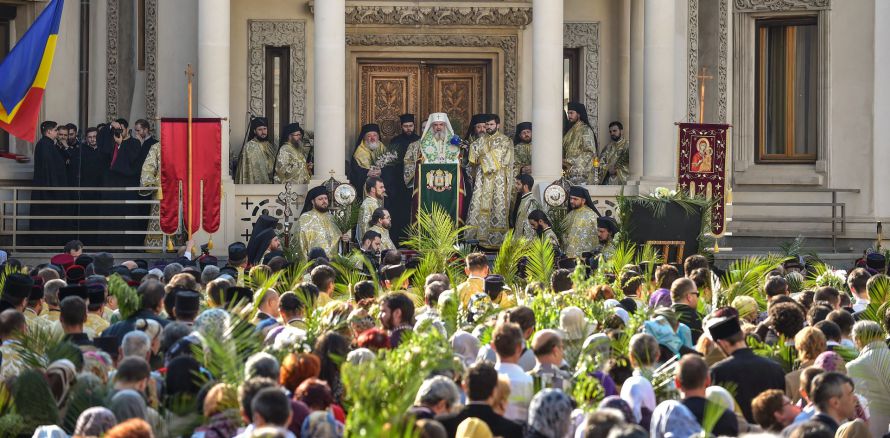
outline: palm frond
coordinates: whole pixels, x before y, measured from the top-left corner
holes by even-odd
[[[527,240],[523,237],[514,235],[513,230],[509,230],[505,236],[494,262],[492,273],[503,276],[506,285],[516,285],[518,282],[518,268],[520,260],[527,255],[529,244]]]
[[[549,239],[539,237],[531,242],[530,248],[526,255],[526,261],[525,272],[527,282],[539,282],[543,284],[549,284],[550,278],[554,270],[555,250]]]
[[[559,239],[561,245],[565,245],[565,238],[568,232],[568,225],[565,220],[568,213],[568,209],[564,207],[551,208],[547,213],[547,215],[551,221],[553,231]]]
[[[349,232],[355,228],[359,219],[360,211],[360,205],[358,202],[354,202],[345,206],[340,209],[332,210],[332,213],[334,221],[341,233]],[[359,240],[362,236],[358,236]]]
[[[786,257],[790,257],[797,258],[803,255],[804,246],[806,239],[801,235],[799,235],[793,239],[794,240],[781,242],[779,245],[782,254]]]
[[[620,274],[624,266],[629,264],[633,264],[636,259],[636,245],[627,241],[616,242],[612,253],[606,262],[603,271],[606,272],[611,273],[617,276]]]
[[[90,380],[79,379],[74,385],[69,393],[67,405],[65,410],[64,427],[66,431],[73,432],[80,414],[91,407],[102,406],[107,400],[109,386],[103,385],[96,385]]]
[[[20,335],[19,342],[12,344],[14,351],[18,354],[20,359],[25,366],[32,369],[45,370],[54,360],[67,359],[77,364],[82,362],[82,357],[79,349],[68,342],[63,341],[61,334],[54,332],[50,326],[34,325]]]
[[[229,326],[225,332],[214,336],[202,336],[203,345],[193,345],[193,355],[214,378],[221,383],[227,383],[237,387],[244,379],[244,364],[249,356],[259,351],[262,346],[262,332],[257,332],[249,321],[237,313],[232,312]]]
[[[108,293],[116,298],[120,315],[122,320],[127,318],[141,309],[141,298],[138,294],[135,288],[131,287],[117,274],[108,277]]]
[[[42,373],[36,370],[26,370],[18,376],[13,386],[13,398],[15,402],[17,412],[22,416],[22,429],[26,435],[32,435],[34,430],[41,425],[56,424],[60,423],[60,415],[53,395]]]
[[[816,262],[812,264],[812,269],[806,280],[804,282],[804,287],[808,289],[814,289],[825,286],[833,287],[841,292],[846,288],[845,280],[842,276],[835,274],[835,271],[833,267],[823,262]]]
[[[450,215],[441,207],[434,204],[431,210],[424,209],[418,212],[416,222],[408,229],[408,239],[402,243],[407,247],[416,250],[423,257],[427,257],[436,261],[434,272],[445,272],[447,264],[457,254],[458,242],[460,234],[469,228],[465,226],[458,226]]]
[[[764,276],[785,259],[772,254],[765,256],[752,256],[734,261],[729,267],[721,279],[721,289],[716,291],[718,307],[729,306],[733,299],[738,296],[752,296],[757,302],[762,310],[766,305],[766,298],[763,288]]]
[[[359,282],[367,279],[361,269],[364,264],[365,257],[356,249],[347,255],[335,255],[330,261],[331,268],[332,266],[337,274],[335,281],[335,294],[334,298],[343,298],[347,299],[352,296],[352,288]]]
[[[890,299],[890,278],[883,276],[877,276],[872,281],[868,289],[869,299],[869,304],[863,312],[861,316],[863,320],[870,320],[882,324]]]
[[[298,285],[304,281],[304,277],[312,265],[312,262],[302,261],[295,263],[283,270],[278,279],[277,289],[279,292],[288,291],[292,291],[296,289]]]

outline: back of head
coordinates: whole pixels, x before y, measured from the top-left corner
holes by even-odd
[[[572,271],[565,269],[561,268],[555,270],[551,275],[550,282],[552,291],[557,293],[572,289],[573,285],[571,278]]]
[[[321,266],[317,266],[313,268],[310,275],[312,283],[318,288],[320,292],[327,292],[336,279],[336,271],[330,266],[323,265]]]
[[[268,353],[260,352],[250,356],[245,363],[245,378],[249,379],[255,377],[264,377],[269,378],[275,381],[279,381],[280,367],[279,362],[275,357]]]
[[[871,276],[865,268],[856,268],[850,272],[847,278],[847,284],[850,290],[862,296],[863,294],[867,299],[867,283]]]
[[[780,303],[770,307],[768,312],[773,324],[774,328],[778,334],[783,336],[787,339],[792,339],[804,326],[805,319],[803,312],[798,304],[794,303]]]
[[[437,306],[440,294],[449,288],[446,283],[439,281],[435,281],[430,283],[425,286],[424,300],[426,304],[432,307]]]
[[[611,430],[617,426],[625,425],[625,420],[623,415],[620,410],[609,408],[604,408],[588,413],[586,419],[586,425],[584,437],[589,438],[607,438]]]
[[[358,302],[364,299],[375,298],[376,294],[376,290],[375,286],[373,282],[368,280],[364,280],[356,283],[353,289],[354,301]]]
[[[795,347],[799,354],[801,361],[815,361],[817,356],[826,350],[827,343],[826,338],[821,331],[814,327],[804,327],[795,335],[794,340]]]
[[[808,420],[801,423],[792,430],[788,436],[791,438],[834,438],[835,434],[822,423],[814,420]]]
[[[607,437],[608,438],[645,438],[649,437],[649,433],[639,425],[633,424],[625,424],[621,425],[618,425],[611,429]]]
[[[518,324],[523,333],[534,329],[536,325],[536,319],[534,311],[530,308],[526,306],[518,306],[508,310],[507,319],[510,322]]]
[[[709,264],[707,259],[705,256],[698,254],[694,254],[687,257],[684,262],[683,266],[684,272],[688,275],[697,269],[709,269]]]
[[[638,289],[644,282],[644,278],[639,272],[632,270],[625,270],[620,277],[620,283],[622,291],[626,296],[636,296]]]
[[[686,354],[679,361],[676,371],[676,376],[679,382],[681,389],[685,391],[689,390],[702,389],[706,387],[709,373],[709,369],[707,364],[702,357],[696,354]]]
[[[0,313],[0,340],[6,340],[11,338],[16,333],[24,332],[26,325],[26,319],[22,313],[14,309],[7,309]]]
[[[484,253],[472,253],[466,256],[466,268],[471,272],[479,272],[483,270],[488,267],[488,260]]]
[[[691,294],[697,293],[697,289],[695,283],[691,280],[687,278],[677,278],[670,286],[670,290],[672,303],[681,303]]]
[[[126,357],[118,363],[117,371],[115,375],[115,380],[124,383],[136,383],[144,380],[150,378],[151,369],[145,358],[132,356],[130,357]]]
[[[788,283],[783,277],[779,276],[771,276],[766,282],[764,289],[768,298],[778,295],[783,295],[787,293],[788,289]]]
[[[60,322],[69,326],[81,325],[85,323],[87,318],[87,306],[85,301],[79,297],[67,297],[61,301],[60,310],[61,308],[59,319]]]
[[[671,285],[680,277],[679,271],[673,266],[666,264],[664,264],[656,268],[655,275],[655,280],[658,288],[667,289],[671,289]]]
[[[141,297],[142,307],[144,309],[148,309],[153,310],[159,308],[165,296],[165,289],[162,282],[154,280],[149,280],[142,283],[137,290],[138,295]]]
[[[828,286],[823,286],[816,290],[814,298],[814,302],[826,301],[833,307],[838,307],[840,303],[840,294],[838,290],[832,287]]]
[[[826,341],[840,342],[842,338],[842,333],[840,327],[835,323],[829,320],[824,320],[817,323],[814,327],[820,331],[825,337]]]
[[[59,306],[60,302],[59,303],[58,295],[59,289],[66,286],[65,281],[60,279],[56,279],[48,281],[44,284],[44,299],[48,305],[53,306]]]
[[[135,330],[126,334],[121,341],[121,350],[124,357],[133,357],[146,358],[151,350],[151,340],[147,334],[139,330]]]
[[[806,317],[807,321],[810,325],[814,325],[821,321],[825,320],[832,311],[833,313],[832,307],[825,302],[821,302],[813,305],[808,311]]]
[[[445,406],[449,409],[454,406],[459,402],[460,394],[458,387],[452,380],[444,376],[434,376],[423,381],[416,395],[414,405],[434,406],[445,400]]]
[[[813,399],[809,395],[811,393],[813,380],[819,375],[827,371],[823,369],[815,366],[810,366],[805,368],[801,371],[799,380],[800,388],[807,393],[811,401]]]
[[[281,389],[277,387],[269,387],[261,390],[256,394],[251,402],[251,409],[253,414],[253,418],[261,417],[266,423],[280,427],[286,427],[291,415],[291,405],[289,399]]]
[[[856,321],[852,314],[843,309],[831,311],[827,316],[825,320],[835,323],[838,327],[843,335],[849,335]]]
[[[415,310],[413,301],[406,295],[402,293],[390,293],[381,298],[381,304],[385,304],[391,311],[400,310],[401,312],[401,319],[402,323],[413,323],[414,319],[414,312]]]
[[[524,339],[520,328],[518,324],[507,322],[502,322],[495,327],[492,336],[492,342],[496,353],[499,358],[505,358],[514,356],[521,347]]]
[[[853,327],[852,334],[853,339],[860,349],[875,341],[883,341],[885,335],[880,325],[873,321],[863,320],[855,323]]]
[[[763,392],[756,396],[752,402],[752,413],[755,421],[766,431],[775,432],[781,431],[783,426],[777,419],[775,414],[783,410],[785,394],[783,390],[771,389]]]
[[[476,363],[469,368],[466,376],[467,396],[470,401],[485,401],[492,396],[498,380],[498,374],[494,367],[490,362],[483,361]]]
[[[659,354],[659,346],[657,340],[651,335],[644,333],[640,333],[633,335],[630,341],[630,354],[631,358],[637,366],[650,366],[658,360]]]
[[[240,407],[246,418],[253,419],[252,402],[257,394],[264,389],[269,388],[277,388],[277,383],[271,379],[263,377],[256,377],[243,381],[238,388],[238,395]]]

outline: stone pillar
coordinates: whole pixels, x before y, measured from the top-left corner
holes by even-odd
[[[232,178],[229,172],[230,153],[229,134],[230,96],[230,0],[198,0],[198,63],[196,71],[197,93],[195,117],[219,117],[223,119],[221,123],[221,134],[222,180],[231,182]]]
[[[345,25],[345,0],[325,0],[315,2],[314,25],[314,70],[315,92],[314,102],[315,144],[315,161],[313,183],[329,179],[332,170],[336,179],[346,181],[345,168],[346,152],[343,118],[346,111],[345,54],[346,48]]]
[[[674,0],[644,0],[643,23],[645,31],[643,37],[643,70],[642,74],[643,128],[645,135],[643,139],[643,181],[661,185],[674,183],[676,141],[676,132],[674,116],[675,76],[676,5]]]
[[[886,78],[890,73],[890,26],[890,2],[878,1],[875,3],[874,26],[874,110],[872,122],[873,126],[873,176],[874,180],[872,186],[874,211],[876,219],[886,218],[890,217],[890,192],[878,188],[887,187],[890,182],[890,176],[886,171],[886,164],[890,159],[890,139],[885,134],[885,122],[890,119],[890,85],[884,80],[877,78]]]
[[[532,24],[533,39],[532,48],[533,93],[532,116],[534,134],[532,152],[532,168],[535,180],[544,187],[562,176],[562,126],[563,70],[563,0],[533,0],[534,18]]]
[[[644,0],[630,0],[629,39],[629,72],[630,76],[629,85],[629,122],[626,126],[627,130],[626,134],[630,143],[630,168],[632,179],[639,180],[643,174],[644,137],[643,120],[643,40],[644,36],[643,15]]]

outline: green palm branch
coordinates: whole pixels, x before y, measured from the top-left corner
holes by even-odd
[[[539,282],[543,284],[549,284],[551,275],[554,270],[555,250],[549,239],[539,237],[531,242],[530,248],[526,255],[526,265],[525,269],[526,279],[529,282]]]
[[[809,289],[816,289],[820,287],[827,286],[833,287],[840,291],[844,291],[846,286],[843,279],[833,275],[833,267],[823,262],[817,262],[812,264],[812,269],[803,284],[804,288]]]
[[[21,427],[24,434],[31,435],[36,428],[42,425],[55,424],[60,424],[60,414],[52,393],[41,371],[30,369],[20,374],[13,385],[13,398],[17,411],[22,417]]]
[[[346,255],[336,255],[330,260],[330,264],[336,272],[334,298],[341,299],[349,299],[352,295],[352,289],[358,282],[368,279],[361,269],[366,259],[359,251],[354,250]]]
[[[612,253],[601,271],[619,275],[625,265],[633,264],[637,258],[636,244],[627,241],[616,242]]]
[[[116,298],[121,319],[122,320],[126,319],[140,310],[142,306],[141,299],[135,288],[128,285],[117,273],[108,278],[108,293]]]
[[[431,210],[424,209],[418,212],[416,222],[408,229],[408,239],[404,242],[405,246],[417,251],[423,257],[428,257],[437,261],[434,272],[445,272],[447,264],[457,254],[458,242],[460,234],[469,228],[465,226],[458,226],[448,213],[438,205],[433,205]]]
[[[249,356],[261,350],[263,338],[260,332],[255,331],[254,326],[246,319],[236,312],[232,312],[229,327],[225,332],[214,336],[203,336],[203,345],[193,345],[193,355],[218,382],[230,384],[236,387],[244,380],[244,364]],[[202,375],[202,379],[208,379]]]
[[[734,261],[721,279],[721,289],[716,291],[718,307],[729,306],[733,299],[738,296],[750,296],[754,298],[762,309],[766,307],[766,298],[763,288],[763,284],[765,275],[783,261],[782,257],[770,254],[766,256],[754,256]]]
[[[20,335],[19,342],[12,344],[13,348],[24,365],[29,368],[39,370],[44,370],[55,360],[66,359],[77,365],[82,363],[82,356],[80,350],[72,344],[63,340],[62,336],[52,330],[50,326],[42,326],[34,325]]]
[[[513,230],[509,230],[505,236],[494,262],[492,273],[503,276],[505,284],[513,286],[518,284],[518,266],[521,259],[526,256],[528,252],[529,242],[524,237],[514,235]]]
[[[564,246],[568,230],[568,225],[565,220],[569,210],[564,207],[557,207],[549,210],[547,214],[552,224],[552,229],[559,239],[560,243]]]
[[[360,214],[360,205],[358,202],[354,202],[345,206],[340,209],[332,210],[332,213],[334,221],[341,233],[349,232],[355,228],[358,222]],[[358,236],[359,240],[362,236]]]
[[[296,289],[298,285],[304,281],[304,277],[312,264],[311,262],[300,260],[282,271],[278,278],[277,289],[279,292],[292,291]]]
[[[14,400],[9,388],[5,385],[0,385],[0,438],[15,437],[22,431],[24,418],[16,412]]]
[[[869,296],[869,304],[861,315],[863,320],[870,320],[882,324],[884,317],[890,304],[890,278],[883,276],[878,276],[873,280],[871,285],[868,290]]]

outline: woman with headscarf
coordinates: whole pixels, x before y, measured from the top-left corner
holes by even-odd
[[[104,407],[92,407],[82,412],[78,418],[74,431],[73,436],[78,437],[99,437],[103,435],[117,424],[117,419],[112,411]]]
[[[887,432],[887,426],[890,421],[890,375],[887,371],[890,367],[890,350],[884,340],[884,333],[880,325],[873,321],[858,321],[853,328],[853,337],[860,354],[846,365],[848,375],[853,380],[857,394],[867,398],[871,418],[869,422],[869,428],[873,436],[880,436]]]
[[[60,412],[64,410],[70,390],[76,379],[77,373],[75,365],[69,360],[65,359],[60,359],[51,363],[47,369],[46,374],[46,378]]]
[[[537,393],[532,400],[529,408],[528,427],[524,438],[561,438],[567,435],[571,428],[571,412],[574,407],[571,398],[562,391],[557,389],[544,389]]]
[[[147,417],[147,407],[143,396],[134,390],[128,389],[119,391],[113,396],[109,405],[110,410],[114,413],[115,417],[120,423],[132,418],[137,418],[145,420]]]
[[[451,338],[451,345],[455,355],[459,357],[464,366],[468,367],[475,362],[480,348],[480,341],[470,333],[459,329]]]

